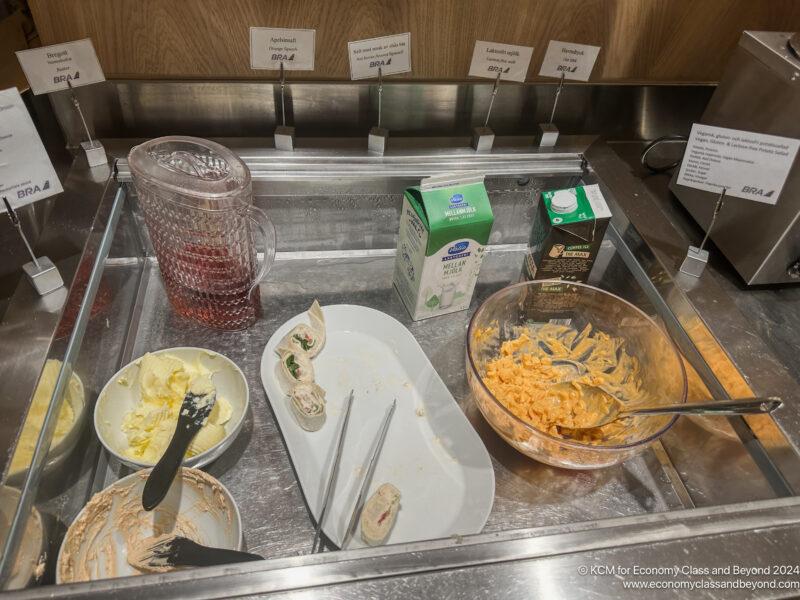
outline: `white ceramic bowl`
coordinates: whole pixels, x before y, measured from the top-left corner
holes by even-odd
[[[178,347],[155,351],[154,355],[168,354],[190,363],[196,360],[213,372],[212,380],[216,388],[218,397],[224,397],[232,405],[232,416],[224,426],[226,434],[222,440],[208,450],[184,460],[182,464],[187,467],[201,467],[215,460],[231,445],[243,426],[249,402],[249,389],[245,376],[235,363],[223,355],[206,349],[189,347]],[[138,469],[153,466],[154,463],[137,461],[124,455],[123,451],[129,447],[127,438],[122,429],[123,418],[141,401],[138,382],[139,364],[140,359],[136,359],[118,371],[108,382],[99,395],[94,412],[94,426],[98,437],[105,448],[123,463]],[[124,386],[120,381],[128,381]]]
[[[43,475],[46,477],[61,465],[79,441],[85,417],[85,392],[83,384],[77,373],[73,372],[72,377],[77,381],[80,391],[78,398],[72,398],[68,393],[63,401],[70,402],[74,417],[72,426],[63,438],[56,443],[52,445],[47,457]],[[6,483],[12,486],[21,486],[28,472],[28,467],[9,472]]]
[[[45,535],[43,522],[40,514],[36,508],[32,507],[30,516],[27,522],[13,573],[5,589],[11,590],[24,588],[34,579],[39,561],[43,559]],[[12,521],[17,509],[21,494],[16,488],[1,486],[0,491],[0,547],[4,547]]]
[[[150,469],[139,471],[117,481],[95,496],[81,511],[68,529],[58,555],[56,583],[82,580],[78,566],[85,558],[86,571],[90,580],[141,574],[127,562],[127,539],[143,539],[162,534],[185,535],[175,523],[184,523],[194,531],[196,535],[186,535],[205,545],[214,547],[241,550],[243,542],[240,512],[229,491],[213,477],[199,470],[182,468],[175,478],[164,500],[152,511],[144,511],[141,505],[141,494]],[[126,522],[131,526],[126,535],[117,525],[118,519],[127,514]],[[216,510],[209,510],[208,498],[216,497],[221,504]],[[75,558],[71,562],[66,555],[70,550]]]

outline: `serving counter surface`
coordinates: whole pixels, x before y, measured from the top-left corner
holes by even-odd
[[[98,216],[77,271],[91,268],[105,230],[114,241],[95,282],[104,306],[85,313],[86,334],[75,352],[74,369],[85,383],[90,403],[119,366],[151,350],[174,346],[199,346],[225,354],[241,367],[250,384],[250,410],[243,429],[231,448],[206,469],[230,490],[242,513],[247,549],[265,556],[262,562],[58,587],[59,597],[203,597],[322,594],[340,598],[401,593],[511,597],[536,593],[550,597],[634,597],[642,594],[624,585],[670,578],[702,585],[703,576],[680,571],[682,567],[755,566],[780,564],[800,550],[800,458],[797,451],[800,416],[796,381],[786,373],[774,345],[749,343],[747,353],[740,338],[750,335],[730,285],[719,285],[714,266],[697,282],[675,277],[674,257],[684,249],[687,232],[624,161],[605,144],[588,138],[563,139],[564,151],[546,155],[528,150],[516,140],[500,141],[487,182],[496,222],[470,310],[413,323],[391,285],[400,191],[414,180],[413,169],[471,169],[479,158],[425,140],[385,164],[352,151],[288,158],[272,150],[245,144],[238,150],[254,171],[256,204],[267,210],[278,227],[278,259],[261,287],[262,318],[249,330],[229,334],[206,329],[177,315],[170,307],[123,162],[105,187],[82,187],[84,166],[78,158],[65,187],[100,194]],[[471,397],[464,370],[465,331],[469,318],[482,300],[519,277],[527,236],[541,191],[579,184],[600,182],[615,214],[589,282],[619,295],[655,318],[672,336],[690,367],[690,401],[722,394],[782,394],[787,405],[772,418],[683,418],[645,453],[614,468],[577,472],[546,467],[515,452],[484,422]],[[258,374],[262,348],[275,329],[318,298],[323,305],[345,303],[373,307],[399,320],[413,334],[490,452],[496,480],[494,505],[483,533],[379,548],[309,554],[314,527]],[[50,546],[44,583],[49,583],[64,529],[93,494],[130,471],[101,449],[89,421],[68,467],[27,493],[47,519]],[[21,334],[17,341],[39,355],[64,358],[68,344],[42,334],[37,346]],[[13,297],[2,327],[26,315],[22,298]],[[43,586],[20,594],[24,597],[45,597],[57,589]],[[130,142],[108,140],[107,147],[123,156]],[[800,581],[798,577],[763,576],[750,581]],[[636,567],[655,570],[641,576],[619,569]],[[763,596],[788,596],[778,587],[764,590]],[[752,596],[752,590],[735,588],[730,595]],[[336,164],[348,175],[332,175]],[[688,584],[678,592],[693,596]]]

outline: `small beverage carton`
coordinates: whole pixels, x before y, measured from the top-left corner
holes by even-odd
[[[574,188],[544,192],[535,219],[523,269],[521,280],[559,279],[585,283],[589,276],[611,217],[610,211],[598,185],[588,185]]]
[[[402,208],[393,280],[396,288],[412,319],[417,320],[467,309],[470,303],[494,219],[486,190],[483,173],[464,173],[422,179],[420,186],[406,189]]]
[[[591,185],[568,189],[544,192],[538,208],[522,272],[521,281],[551,279],[560,281],[546,282],[529,290],[524,301],[528,315],[536,322],[569,325],[581,292],[578,286],[570,285],[574,281],[585,283],[589,276],[610,219],[611,214],[598,186]]]

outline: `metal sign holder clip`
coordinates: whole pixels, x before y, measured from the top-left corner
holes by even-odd
[[[559,136],[559,131],[556,125],[553,123],[556,109],[563,86],[566,74],[562,72],[558,87],[557,87],[549,122],[539,124],[539,147],[555,147]]]
[[[377,89],[378,95],[378,115],[377,126],[371,128],[368,138],[368,150],[375,153],[384,154],[388,145],[389,130],[385,128],[381,127],[382,113],[382,96],[383,92],[382,71],[381,66],[378,69],[378,85]]]
[[[79,143],[86,155],[89,167],[95,167],[103,165],[107,165],[108,160],[103,145],[97,140],[92,140],[90,132],[83,114],[78,100],[74,92],[73,85],[68,78],[67,83],[72,99],[73,104],[77,111],[83,125],[88,141]]]
[[[3,201],[12,224],[18,231],[32,260],[23,265],[23,269],[31,284],[41,297],[63,286],[63,280],[57,268],[51,260],[45,256],[37,258],[34,253],[21,227],[19,218],[6,197],[2,197]]]
[[[718,215],[722,207],[724,198],[726,193],[726,188],[723,188],[717,200],[711,220],[705,235],[699,247],[689,246],[687,254],[680,268],[681,272],[694,277],[700,277],[708,263],[709,253],[704,247],[709,237]]]
[[[289,151],[295,150],[295,127],[286,126],[285,99],[285,74],[284,63],[280,62],[280,88],[281,114],[282,124],[277,127],[274,134],[274,142],[276,150]]]
[[[495,139],[495,135],[491,128],[487,127],[493,106],[494,101],[498,91],[502,71],[499,71],[495,80],[484,124],[482,127],[477,127],[473,129],[472,147],[478,152],[487,152],[491,151]]]

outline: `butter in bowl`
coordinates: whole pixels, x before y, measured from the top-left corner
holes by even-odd
[[[101,392],[95,408],[94,419],[95,430],[103,446],[123,463],[136,468],[148,467],[157,463],[169,444],[176,427],[179,411],[191,383],[199,378],[210,377],[216,393],[216,403],[206,422],[190,443],[183,464],[189,467],[200,467],[214,460],[231,445],[243,426],[249,399],[249,388],[243,373],[235,363],[223,355],[201,348],[182,347],[166,349],[147,354],[123,367],[106,385]]]
[[[12,458],[6,483],[13,486],[21,486],[27,474],[53,393],[62,364],[59,360],[49,359],[43,369],[17,445]],[[58,417],[44,471],[45,475],[55,471],[75,447],[80,437],[85,414],[85,394],[83,384],[76,373],[72,373]]]

